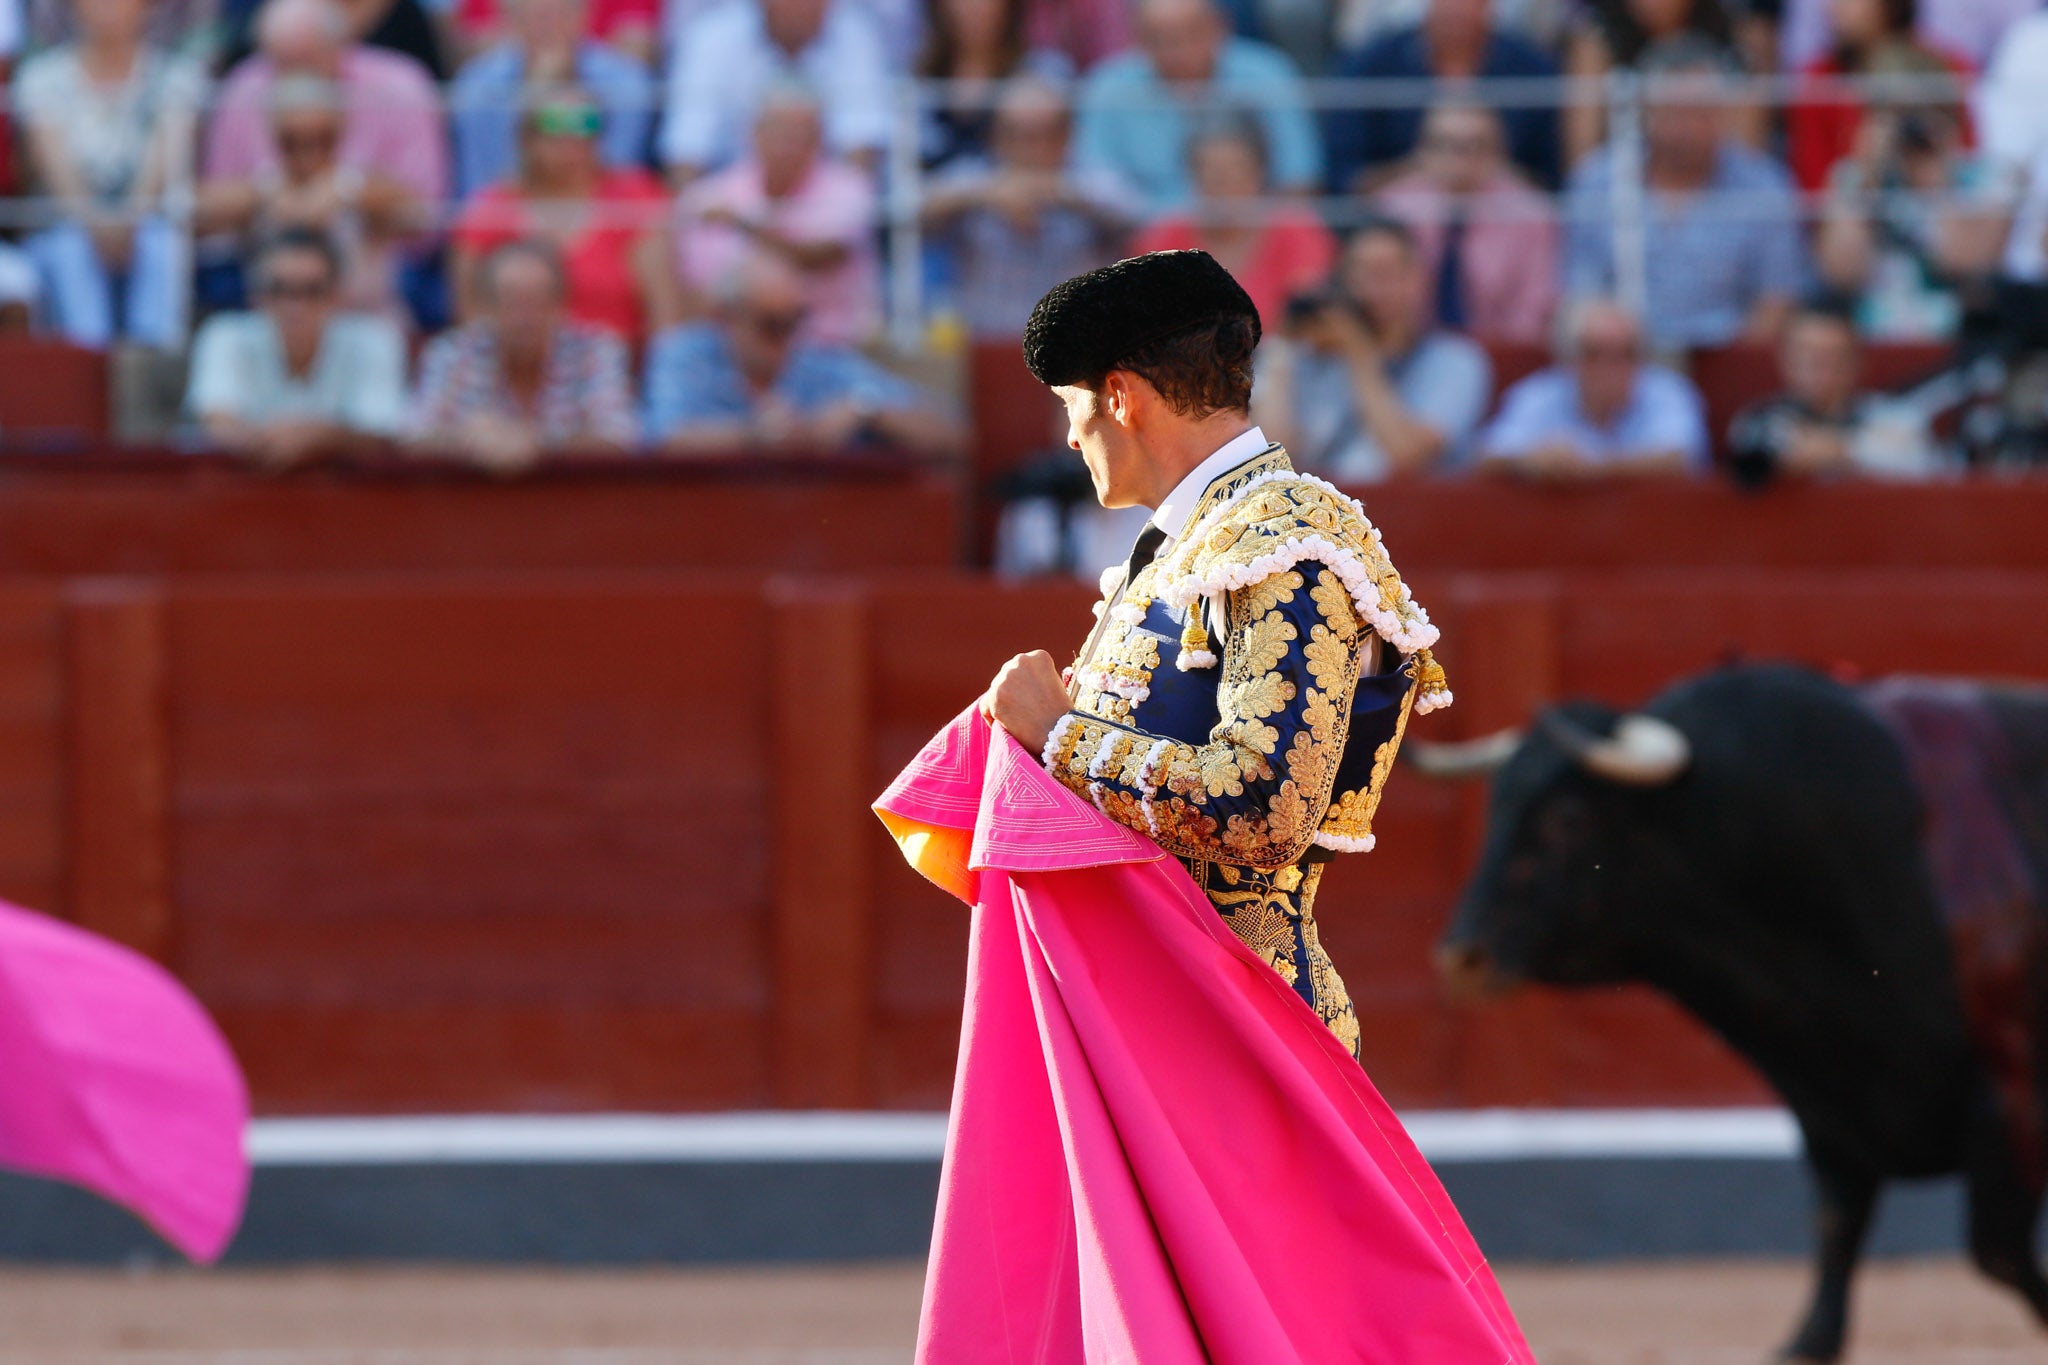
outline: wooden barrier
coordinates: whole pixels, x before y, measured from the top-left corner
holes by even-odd
[[[56,456],[0,456],[0,574],[451,571],[573,569],[745,568],[763,572],[942,567],[957,561],[964,535],[954,474],[892,457],[846,457],[767,461],[750,458],[667,461],[648,458],[565,458],[511,480],[395,457],[268,476],[221,456],[126,452]]]
[[[866,808],[888,776],[1021,645],[1066,646],[1086,625],[1088,591],[1071,585],[1004,587],[977,578],[777,581],[689,573],[412,580],[85,580],[0,594],[1,890],[158,954],[194,986],[230,1033],[265,1111],[943,1104],[951,1075],[966,933],[965,910],[915,879]],[[1523,719],[1531,706],[1564,693],[1631,701],[1735,648],[1824,664],[2048,677],[2048,574],[1858,572],[1727,576],[1457,575],[1433,596],[1460,705],[1417,730],[1452,738]],[[1375,854],[1342,860],[1325,883],[1325,939],[1358,1000],[1372,1071],[1396,1102],[1413,1105],[1702,1103],[1760,1098],[1751,1073],[1673,1009],[1639,991],[1537,993],[1475,1009],[1441,1001],[1426,960],[1477,846],[1481,792],[1400,773],[1392,784]]]
[[[943,1104],[951,1078],[967,927],[965,911],[908,872],[867,809],[884,782],[1020,648],[1072,649],[1089,623],[1086,585],[1009,583],[918,567],[855,574],[804,565],[803,526],[755,527],[754,566],[787,549],[794,571],[651,564],[653,513],[644,540],[623,549],[601,522],[584,527],[585,564],[507,570],[514,549],[460,570],[414,541],[411,566],[290,549],[322,572],[75,572],[59,567],[0,580],[0,895],[72,918],[162,958],[196,988],[230,1033],[266,1112]],[[1560,695],[1636,702],[1677,676],[1731,657],[1788,657],[1835,669],[2048,677],[2048,569],[2039,486],[1799,489],[1756,500],[1716,489],[1633,490],[1610,501],[1491,488],[1385,488],[1372,509],[1437,622],[1459,703],[1416,733],[1456,739],[1515,722]],[[1325,882],[1325,939],[1358,1000],[1373,1074],[1402,1105],[1703,1103],[1761,1098],[1750,1072],[1671,1007],[1636,990],[1532,994],[1474,1009],[1441,1000],[1426,959],[1478,845],[1483,792],[1396,774],[1373,854],[1341,860]],[[245,491],[246,477],[203,465],[155,485],[176,505],[144,563],[248,568],[260,517],[233,549],[207,550],[193,508],[271,496],[277,542],[330,494],[363,507],[428,491],[477,551],[500,489],[449,479],[390,484],[339,474]],[[687,563],[699,516],[726,515],[635,471],[603,493],[651,490]],[[49,516],[66,508],[47,472]],[[567,536],[533,557],[571,555]],[[930,547],[885,547],[910,562]]]

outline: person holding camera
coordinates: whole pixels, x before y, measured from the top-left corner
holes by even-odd
[[[1485,414],[1492,386],[1492,367],[1484,351],[1468,338],[1435,327],[1430,275],[1412,231],[1395,220],[1378,219],[1357,228],[1344,247],[1332,288],[1293,299],[1287,310],[1286,337],[1261,349],[1257,419],[1293,454],[1301,468],[1344,482],[1367,482],[1426,471],[1459,456]]]
[[[1912,405],[1871,392],[1862,386],[1862,351],[1851,314],[1827,301],[1805,304],[1787,323],[1778,352],[1782,391],[1742,409],[1729,427],[1729,471],[1739,484],[1758,487],[1782,475],[1823,478],[1862,475],[1896,478],[1927,478],[1938,472],[1940,463],[1924,417]]]
[[[1975,294],[1987,293],[2011,225],[2017,186],[2012,174],[1966,147],[1960,90],[1952,100],[1869,106],[1861,117],[1852,154],[1837,161],[1830,173],[1828,207],[1817,240],[1817,263],[1826,287],[1856,300],[1856,322],[1865,336],[1890,342],[1952,339]],[[1892,48],[1874,58],[1873,73],[1941,83],[1946,69],[1913,48]]]

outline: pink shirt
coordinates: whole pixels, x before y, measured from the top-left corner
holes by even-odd
[[[1287,303],[1293,296],[1326,287],[1337,256],[1337,241],[1321,220],[1305,208],[1285,203],[1273,209],[1243,259],[1224,262],[1256,305],[1265,330],[1275,332],[1283,328]],[[1201,248],[1214,251],[1195,216],[1178,214],[1157,220],[1140,232],[1129,248],[1132,253]]]
[[[358,46],[343,54],[340,79],[349,107],[339,158],[343,165],[383,172],[437,207],[446,198],[448,185],[447,142],[438,97],[430,75],[413,59],[393,52]],[[204,176],[210,180],[250,179],[277,167],[267,102],[276,73],[269,60],[258,53],[237,65],[222,85],[205,141]]]
[[[810,311],[803,334],[813,342],[855,345],[870,339],[880,321],[879,268],[873,239],[877,208],[875,190],[865,173],[844,161],[820,159],[793,193],[772,201],[766,193],[758,164],[750,158],[694,183],[679,200],[678,261],[683,279],[699,290],[711,291],[756,248],[736,227],[700,222],[699,214],[718,206],[794,240],[807,243],[838,242],[849,250],[840,266],[806,274],[810,284]]]
[[[1559,234],[1555,216],[1546,198],[1505,169],[1467,204],[1462,266],[1467,330],[1482,339],[1547,343],[1558,292]],[[1437,270],[1453,201],[1443,189],[1418,173],[1410,172],[1387,182],[1374,196],[1379,209],[1413,229],[1433,280]]]

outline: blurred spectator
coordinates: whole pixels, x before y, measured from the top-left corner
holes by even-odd
[[[1559,232],[1550,200],[1529,186],[1507,163],[1500,120],[1493,110],[1481,105],[1442,102],[1429,112],[1412,166],[1383,185],[1375,197],[1377,207],[1412,228],[1431,279],[1436,321],[1443,326],[1497,340],[1540,343],[1548,339],[1558,286]]]
[[[1937,51],[1952,54],[1979,68],[1985,65],[2002,35],[2040,6],[2040,0],[1924,0],[1914,18],[1913,30],[1925,44]],[[1779,64],[1787,71],[1799,71],[1824,58],[1835,36],[1831,30],[1834,0],[1783,0],[1777,47]]]
[[[586,7],[582,0],[508,0],[506,39],[466,63],[449,91],[451,129],[454,141],[457,196],[463,198],[517,173],[520,119],[531,91],[562,86],[579,86],[596,100],[603,113],[603,161],[617,168],[644,166],[648,153],[657,91],[649,72],[637,61],[583,35]]]
[[[1266,153],[1258,121],[1250,116],[1217,110],[1198,123],[1188,147],[1197,198],[1190,206],[1151,223],[1131,244],[1132,253],[1198,248],[1208,251],[1238,279],[1257,306],[1265,326],[1271,330],[1281,325],[1289,298],[1325,282],[1336,256],[1336,240],[1316,215],[1294,201],[1271,199]]]
[[[1334,5],[1331,0],[1217,0],[1237,34],[1266,43],[1282,52],[1299,73],[1320,75],[1329,72],[1335,53]]]
[[[867,18],[881,42],[885,67],[891,74],[901,74],[911,69],[922,46],[928,0],[850,0]],[[672,52],[676,40],[704,13],[732,2],[728,0],[665,0],[661,13],[661,30]]]
[[[25,251],[0,241],[0,333],[15,334],[30,331],[34,326],[41,299],[41,286],[37,268]]]
[[[31,170],[41,191],[55,199],[63,220],[31,237],[28,249],[46,277],[51,323],[77,344],[103,349],[118,336],[168,349],[184,340],[187,263],[179,233],[162,211],[166,188],[190,175],[189,151],[204,90],[204,75],[191,59],[171,56],[145,41],[148,0],[77,0],[77,39],[31,57],[18,74],[13,89]]]
[[[1312,191],[1324,177],[1320,141],[1298,75],[1285,56],[1267,45],[1232,36],[1213,0],[1140,0],[1137,15],[1142,48],[1105,60],[1086,76],[1078,101],[1075,156],[1079,165],[1117,175],[1141,195],[1151,212],[1183,206],[1194,192],[1187,155],[1192,119],[1202,106],[1220,104],[1254,110],[1263,126],[1273,187],[1283,193]]]
[[[424,452],[460,459],[500,473],[518,472],[550,451],[623,452],[633,445],[637,433],[625,344],[609,332],[567,320],[564,311],[567,283],[561,260],[544,243],[516,242],[499,247],[479,268],[477,319],[435,338],[422,356],[420,384],[407,423],[407,443]]]
[[[442,29],[428,11],[429,0],[340,0],[349,13],[352,32],[361,43],[411,58],[427,71],[437,85],[447,81],[453,69],[442,46]],[[437,14],[444,12],[443,0],[431,0]]]
[[[960,157],[987,157],[990,147],[997,101],[1005,81],[1024,74],[1049,82],[1065,82],[1075,72],[1071,60],[1058,50],[1027,47],[1024,37],[1029,0],[930,0],[927,40],[916,71],[920,78],[952,83],[936,104],[922,110],[920,159],[928,171]]]
[[[1566,47],[1565,73],[1582,79],[1597,80],[1617,69],[1633,69],[1646,52],[1664,41],[1683,35],[1693,35],[1723,50],[1734,65],[1738,54],[1735,25],[1722,0],[1591,0],[1572,32]],[[1567,101],[1564,137],[1567,166],[1572,168],[1605,140],[1606,100],[1597,93]]]
[[[784,82],[764,93],[754,130],[752,155],[686,189],[679,198],[676,260],[683,286],[702,300],[750,254],[767,251],[801,271],[807,297],[806,340],[854,345],[871,337],[880,321],[880,283],[874,229],[878,210],[871,179],[852,164],[825,152],[823,116],[816,99],[806,88]],[[664,320],[699,310],[685,302],[680,310],[669,304],[658,309]]]
[[[653,288],[648,273],[660,268],[656,256],[667,250],[667,196],[657,180],[644,169],[608,167],[600,153],[604,113],[586,92],[573,87],[534,92],[520,132],[519,178],[484,190],[466,206],[451,232],[457,318],[469,322],[484,312],[483,266],[498,249],[517,240],[547,240],[559,254],[567,282],[566,312],[571,319],[604,328],[631,342],[647,331],[646,301]]]
[[[1078,71],[1087,71],[1106,58],[1124,52],[1132,45],[1134,24],[1128,0],[1105,4],[1100,0],[1027,0],[1026,40],[1032,48],[1058,51],[1067,57]]]
[[[1360,48],[1389,32],[1421,23],[1429,0],[1333,0],[1331,22],[1333,40],[1339,51]],[[1558,50],[1566,21],[1577,12],[1580,0],[1497,0],[1493,8],[1493,22],[1548,51]]]
[[[757,255],[722,276],[712,318],[674,328],[657,338],[648,352],[646,385],[649,435],[666,453],[684,455],[750,452],[822,454],[875,444],[929,454],[954,454],[961,446],[960,432],[913,386],[849,348],[801,339],[808,305],[804,279],[782,259]]]
[[[1913,22],[1920,0],[1829,0],[1829,13],[1834,40],[1831,52],[1804,67],[1805,75],[1823,79],[1866,76],[1919,76],[1923,81],[1949,73],[1965,78],[1971,73],[1968,62],[1920,43],[1913,35]],[[1854,152],[1867,107],[1862,100],[1831,93],[1808,92],[1794,99],[1786,109],[1786,145],[1789,164],[1801,188],[1814,191],[1824,187],[1837,163]]]
[[[1492,25],[1489,0],[1431,0],[1421,24],[1386,35],[1340,60],[1335,74],[1341,77],[1387,80],[1459,82],[1475,79],[1556,77],[1557,63],[1527,40]],[[1327,118],[1332,187],[1338,192],[1365,190],[1393,164],[1411,153],[1419,141],[1427,103],[1332,112]],[[1510,158],[1541,185],[1556,185],[1559,174],[1559,129],[1557,111],[1547,104],[1503,109],[1502,118]]]
[[[1640,61],[1646,79],[1644,182],[1647,198],[1641,237],[1647,316],[1652,339],[1659,349],[1721,344],[1743,337],[1774,340],[1778,326],[1807,285],[1808,266],[1794,191],[1782,166],[1726,136],[1724,92],[1733,65],[1722,50],[1697,37],[1683,36],[1659,44]],[[1572,175],[1568,205],[1566,288],[1570,294],[1607,294],[1617,290],[1620,273],[1614,200],[1615,152],[1611,145],[1589,156]]]
[[[922,218],[936,248],[946,253],[956,283],[955,298],[964,326],[976,338],[1019,337],[1037,300],[1056,283],[1113,260],[1133,218],[1133,207],[1121,185],[1101,174],[1067,169],[1071,113],[1057,90],[1028,76],[1009,82],[996,108],[992,162],[966,157],[933,176],[924,190]]]
[[[332,81],[294,73],[268,85],[276,164],[242,180],[215,179],[202,186],[194,210],[194,228],[204,234],[233,233],[258,241],[288,227],[315,231],[334,244],[342,260],[341,307],[370,312],[397,311],[394,243],[424,226],[428,209],[406,185],[375,167],[345,164],[341,155],[345,140],[344,91]]]
[[[425,205],[438,206],[446,199],[448,186],[447,151],[437,92],[430,76],[416,61],[351,41],[346,12],[332,0],[268,0],[258,20],[259,51],[233,69],[220,88],[206,141],[205,174],[208,180],[253,181],[278,174],[279,156],[269,128],[270,88],[283,75],[309,75],[339,83],[344,105],[343,134],[338,152],[341,165],[360,171],[373,170],[400,183]]]
[[[215,314],[199,329],[192,351],[187,406],[213,443],[270,465],[287,466],[312,458],[376,448],[399,430],[404,408],[405,346],[399,330],[386,319],[339,310],[340,259],[331,242],[313,230],[292,227],[265,243],[256,261],[258,311]]]
[[[873,171],[889,138],[892,103],[883,41],[870,13],[852,0],[728,0],[698,15],[680,34],[668,79],[667,108],[661,132],[660,155],[679,184],[741,156],[766,90],[799,81],[815,91],[823,116],[825,141],[833,153]]]
[[[2043,77],[2048,71],[2048,9],[2039,9],[2013,23],[1995,47],[1976,90],[1975,108],[1985,151],[2002,162],[2015,167],[2031,167],[2038,158],[2048,157],[2048,98],[2043,98]]]
[[[639,67],[643,82],[659,57],[662,7],[658,0],[591,0],[576,6],[577,37],[623,55]],[[521,0],[453,0],[452,13],[462,50],[468,54],[481,54],[508,41],[534,46],[530,39],[520,39],[516,32],[527,24],[515,11],[521,6]],[[563,69],[553,72],[555,80],[572,76],[595,85],[587,71]],[[651,119],[653,105],[651,101],[639,109],[643,117]],[[610,96],[600,88],[601,98]]]
[[[1906,476],[1932,474],[1936,462],[1925,425],[1902,417],[1901,409],[1860,388],[1862,355],[1853,321],[1845,312],[1806,307],[1789,319],[1778,353],[1783,392],[1745,408],[1731,423],[1729,441],[1731,471],[1743,483],[1760,484],[1780,474],[1820,476],[1866,473]]]
[[[2017,186],[2011,173],[1964,149],[1960,92],[1954,101],[1873,106],[1863,111],[1851,155],[1833,167],[1827,213],[1817,242],[1817,264],[1828,287],[1857,300],[1856,318],[1866,335],[1885,340],[1945,340],[1953,337],[1971,300],[1987,297],[2010,227]],[[1943,81],[1947,69],[1934,55],[1901,45],[1878,54],[1872,75],[1905,74],[1922,83]]]
[[[205,63],[212,58],[221,39],[220,0],[152,0],[146,5],[145,40],[153,48]],[[5,0],[0,5],[0,55],[10,56],[21,50],[36,53],[80,40],[84,21],[80,0]],[[10,30],[15,34],[12,46],[5,36]]]
[[[408,58],[426,71],[437,86],[451,74],[441,43],[441,19],[445,18],[446,0],[333,0],[343,14],[349,41]],[[221,47],[224,67],[239,63],[251,53],[252,30],[261,27],[261,11],[270,0],[219,0],[222,20]]]
[[[1301,468],[1347,482],[1377,481],[1395,475],[1420,473],[1458,458],[1484,416],[1492,387],[1491,365],[1483,351],[1468,338],[1438,329],[1431,320],[1430,278],[1413,235],[1397,221],[1387,220],[1365,224],[1347,240],[1334,288],[1290,306],[1283,346],[1261,349],[1256,419],[1293,454]]]
[[[1643,332],[1629,310],[1607,299],[1581,299],[1566,305],[1560,350],[1565,363],[1528,376],[1507,391],[1498,416],[1481,436],[1481,470],[1540,481],[1571,482],[1622,475],[1672,475],[1704,471],[1710,448],[1701,398],[1691,382],[1671,370],[1645,362]]]

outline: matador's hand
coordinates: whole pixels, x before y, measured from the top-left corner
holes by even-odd
[[[1013,657],[999,672],[980,704],[983,715],[1005,729],[1033,755],[1042,751],[1053,727],[1070,707],[1070,699],[1058,669],[1049,653],[1039,649]]]

